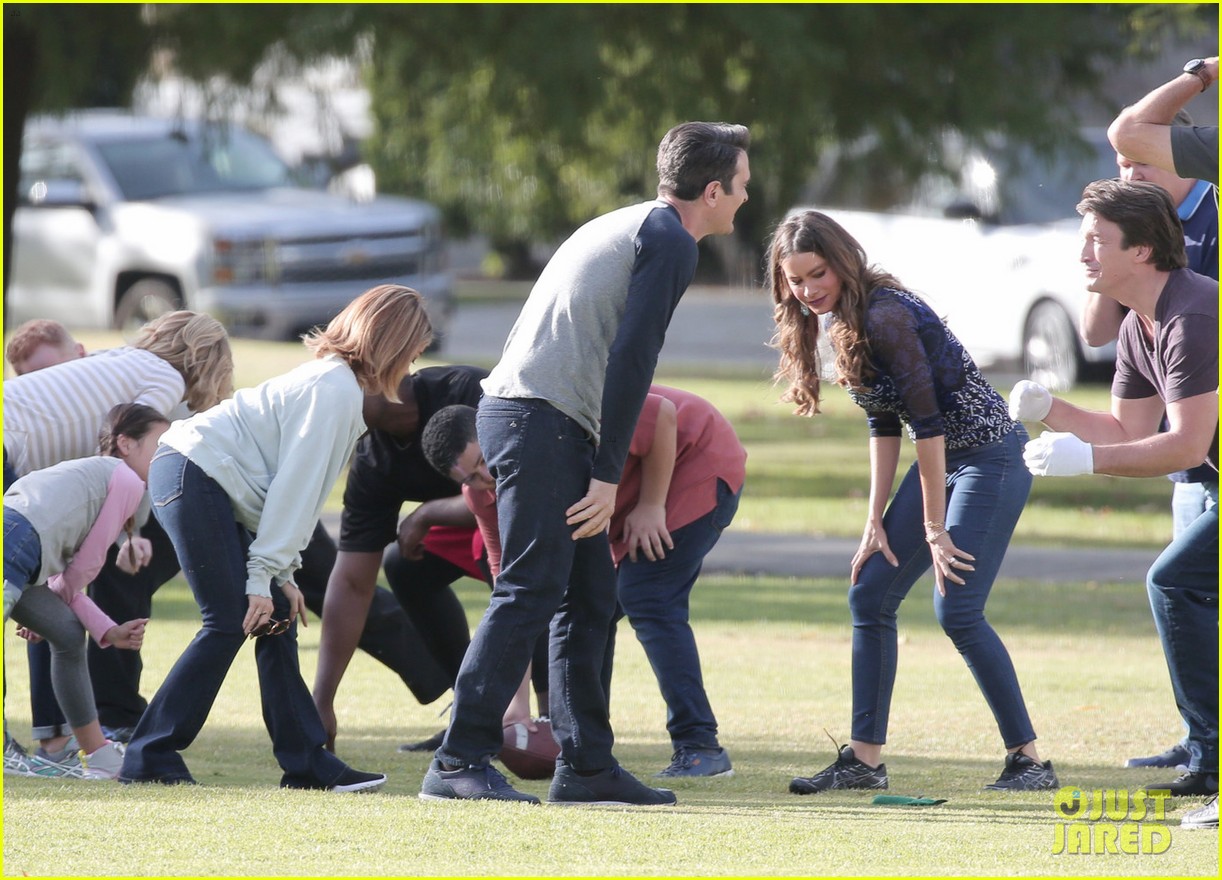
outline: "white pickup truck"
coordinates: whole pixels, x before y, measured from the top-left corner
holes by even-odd
[[[25,131],[6,324],[37,317],[56,319],[71,327],[134,327],[170,309],[187,308],[212,314],[238,334],[282,339],[329,320],[353,298],[377,283],[400,283],[422,292],[439,341],[452,310],[452,281],[445,270],[440,212],[428,202],[381,195],[364,202],[299,185],[265,140],[236,125],[140,117],[112,111],[86,111],[62,117],[33,119]]]
[[[1084,186],[1092,180],[1116,176],[1115,156],[1102,129],[1086,129],[1081,133],[1090,150],[1076,151],[1054,162],[1039,161],[1021,151],[1007,158],[977,149],[962,150],[953,177],[924,177],[893,206],[879,211],[830,207],[861,195],[832,173],[824,192],[796,211],[814,207],[834,218],[861,243],[869,260],[890,272],[934,306],[979,365],[1019,364],[1030,377],[1060,391],[1073,385],[1091,364],[1108,365],[1114,360],[1115,346],[1087,347],[1078,334],[1079,316],[1086,296],[1085,279],[1080,263],[1079,220],[1075,207]]]

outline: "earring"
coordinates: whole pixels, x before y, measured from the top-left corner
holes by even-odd
[[[803,317],[808,317],[811,313],[806,303],[799,301],[799,309]]]

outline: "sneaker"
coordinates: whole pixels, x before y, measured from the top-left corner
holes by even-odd
[[[4,748],[4,774],[29,777],[37,776],[36,767],[36,759],[28,754],[25,749],[15,740],[9,737],[6,732]]]
[[[71,778],[78,779],[85,778],[85,769],[82,765],[79,753],[80,749],[74,735],[62,750],[51,753],[39,746],[34,756],[35,770],[34,775],[45,778]]]
[[[424,778],[418,797],[423,800],[488,800],[511,801],[538,804],[540,800],[535,796],[518,791],[512,787],[498,770],[489,764],[464,767],[454,770],[446,770],[438,759],[434,757]]]
[[[41,746],[36,750],[35,757],[46,762],[58,764],[68,763],[74,765],[79,763],[76,759],[77,753],[81,750],[75,735],[71,735],[62,748],[54,752],[50,752]]]
[[[415,752],[434,752],[441,747],[446,731],[444,729],[424,740],[410,743],[405,743],[399,746],[397,750],[402,753]]]
[[[719,747],[709,748],[679,747],[674,753],[670,764],[667,768],[656,774],[655,778],[726,777],[732,776],[733,772],[730,760],[725,749]]]
[[[1038,762],[1020,752],[1007,753],[1003,771],[997,781],[984,787],[985,790],[1002,791],[1033,791],[1054,789],[1060,786],[1051,761]]]
[[[350,768],[346,768],[339,778],[327,789],[334,792],[346,793],[371,792],[378,790],[387,782],[386,774],[365,772]]]
[[[1188,771],[1188,763],[1191,757],[1187,748],[1183,743],[1179,743],[1160,754],[1146,757],[1130,758],[1123,764],[1127,768],[1170,768],[1182,773]]]
[[[1167,790],[1172,797],[1190,796],[1210,796],[1218,794],[1218,777],[1216,773],[1189,772],[1184,773],[1167,785],[1154,785],[1146,786],[1146,790]]]
[[[365,772],[346,766],[337,779],[329,784],[314,780],[309,780],[296,777],[282,776],[280,788],[304,790],[319,790],[346,793],[371,792],[380,789],[387,781],[386,774]]]
[[[873,769],[858,759],[850,745],[841,746],[836,761],[812,777],[797,777],[792,780],[788,788],[791,793],[802,795],[818,793],[829,790],[861,789],[886,790],[889,784],[885,763]]]
[[[631,774],[618,765],[588,776],[580,775],[562,760],[558,760],[548,796],[548,802],[553,804],[620,805],[656,806],[676,804],[677,798],[671,790],[650,787],[642,783]]]
[[[83,778],[94,780],[113,780],[117,778],[123,762],[124,750],[121,744],[113,742],[108,742],[89,756],[82,749],[78,753],[78,758],[83,771]]]
[[[1187,813],[1181,819],[1180,827],[1187,829],[1218,829],[1218,798],[1215,793],[1202,807]]]

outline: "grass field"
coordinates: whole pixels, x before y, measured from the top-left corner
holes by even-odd
[[[887,759],[894,794],[940,796],[949,802],[925,809],[874,807],[865,792],[799,798],[786,792],[789,777],[818,770],[834,757],[825,729],[842,742],[849,735],[849,635],[844,583],[834,580],[707,577],[694,593],[693,614],[710,693],[737,773],[733,778],[678,783],[679,806],[651,811],[423,803],[415,799],[428,757],[396,753],[397,744],[436,732],[445,700],[422,708],[392,674],[362,654],[355,658],[339,695],[340,754],[355,766],[391,774],[383,793],[352,797],[278,790],[278,772],[261,719],[250,648],[243,650],[200,738],[184,755],[202,787],[170,789],[4,778],[4,874],[80,876],[729,875],[917,875],[1216,876],[1217,834],[1178,830],[1178,816],[1196,802],[1175,802],[1167,820],[1173,845],[1162,855],[1054,855],[1056,817],[1049,794],[1004,795],[980,791],[1001,769],[997,730],[967,669],[934,622],[927,583],[917,586],[901,613],[901,658]],[[1064,785],[1131,790],[1169,777],[1119,769],[1124,757],[1168,746],[1181,732],[1143,590],[1131,584],[1054,584],[1002,579],[995,587],[989,614],[1013,655],[1046,757],[1053,760]],[[830,393],[825,415],[807,421],[790,415],[769,383],[755,379],[685,374],[658,378],[707,396],[732,419],[749,451],[748,487],[734,529],[843,537],[860,535],[869,481],[864,420],[840,391]],[[1167,481],[1082,478],[1038,481],[1015,540],[1028,543],[1156,547],[1170,531]],[[662,702],[643,654],[625,622],[620,629],[612,705],[619,760],[644,777],[669,760]],[[198,610],[181,580],[159,592],[146,643],[144,693],[151,694],[198,627]],[[301,347],[236,341],[239,387],[290,368],[304,359]],[[27,741],[29,722],[23,644],[9,631],[4,640],[10,729]],[[318,621],[300,634],[303,675],[312,683],[318,643]],[[486,601],[486,587],[466,580],[460,588],[473,624]],[[1080,405],[1106,407],[1106,388],[1086,387],[1071,395]],[[115,336],[80,334],[91,349],[117,344]],[[545,782],[520,786],[544,796]]]
[[[967,670],[934,622],[928,591],[919,586],[902,611],[900,668],[887,758],[892,793],[948,798],[932,809],[875,807],[865,791],[796,798],[785,791],[790,776],[811,773],[832,759],[832,746],[824,732],[847,738],[850,658],[843,583],[820,580],[707,578],[696,591],[693,611],[709,688],[736,771],[734,778],[677,783],[678,807],[648,810],[421,803],[416,796],[428,757],[396,753],[397,744],[435,732],[444,700],[424,708],[382,666],[358,654],[340,692],[340,754],[357,767],[386,771],[391,779],[382,793],[359,796],[283,792],[259,713],[251,648],[243,650],[199,740],[184,754],[201,788],[121,787],[106,783],[4,779],[4,875],[398,876],[413,875],[928,875],[1216,876],[1217,836],[1174,827],[1191,802],[1174,802],[1167,819],[1172,846],[1162,855],[1053,855],[1055,816],[1050,795],[982,793],[999,772],[1001,750],[993,722]],[[1180,731],[1143,594],[1131,586],[1010,581],[997,584],[989,613],[1014,656],[1046,758],[1053,759],[1063,785],[1129,789],[1166,780],[1166,774],[1119,770],[1124,757],[1174,742]],[[618,757],[631,770],[645,776],[667,764],[664,708],[643,655],[627,624],[621,624],[612,702]],[[183,586],[175,584],[159,593],[145,651],[145,682],[159,681],[197,626],[198,612]],[[7,635],[10,726],[28,731],[20,642]],[[312,681],[319,632],[316,624],[301,635],[302,672]],[[460,589],[473,621],[487,594],[484,586],[465,580]],[[546,783],[525,781],[520,788],[543,796]]]

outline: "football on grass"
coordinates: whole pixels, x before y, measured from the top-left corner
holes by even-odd
[[[553,776],[556,758],[559,754],[559,746],[553,737],[550,722],[546,719],[536,719],[537,731],[531,732],[525,723],[516,723],[503,727],[503,745],[498,757],[506,768],[519,778],[531,780],[549,779]]]

